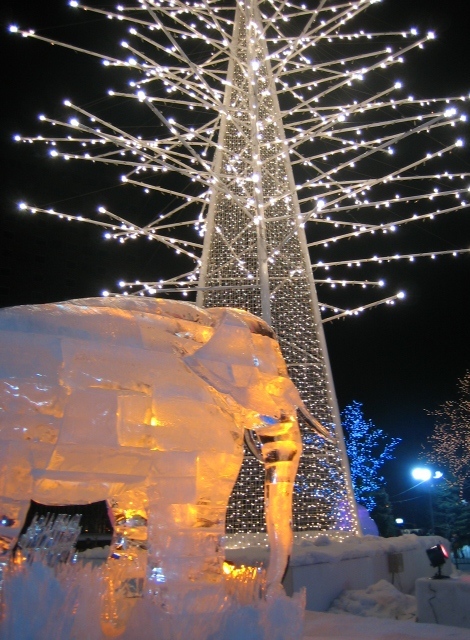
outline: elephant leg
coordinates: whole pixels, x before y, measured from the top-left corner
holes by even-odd
[[[196,532],[197,512],[197,475],[198,457],[197,452],[187,452],[170,451],[155,453],[155,461],[147,489],[149,514],[148,525],[148,551],[146,585],[146,591],[151,597],[156,599],[165,610],[172,611],[178,604],[179,594],[184,593],[184,586],[191,581],[192,572],[197,571],[198,559],[197,553],[193,556],[197,544],[192,535]]]
[[[294,483],[301,452],[301,445],[300,432],[296,420],[282,422],[272,427],[258,430],[258,435],[261,446],[261,452],[265,466],[265,513],[270,551],[270,559],[267,574],[267,595],[273,595],[283,589],[281,583],[287,566],[293,543],[292,520],[292,503]]]
[[[193,606],[209,610],[214,604],[213,597],[217,600],[223,575],[222,568],[224,557],[221,541],[224,531],[226,506],[241,463],[242,451],[235,454],[198,451],[176,452],[159,452],[155,454],[155,463],[148,491],[149,506],[147,592],[158,600],[167,611],[177,612],[184,598],[189,610]]]

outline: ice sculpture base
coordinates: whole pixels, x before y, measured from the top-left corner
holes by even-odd
[[[0,640],[82,640],[104,640],[113,636],[125,640],[217,640],[302,640],[305,603],[305,591],[290,597],[283,594],[266,599],[253,596],[250,602],[240,602],[240,592],[246,596],[247,591],[242,584],[239,593],[230,594],[222,582],[217,589],[211,587],[204,595],[204,587],[198,590],[198,596],[191,603],[181,598],[180,610],[169,614],[149,598],[106,598],[106,591],[109,587],[106,576],[106,566],[94,567],[90,564],[66,565],[53,569],[40,562],[34,562],[30,565],[9,567],[4,583],[3,618],[0,622]]]

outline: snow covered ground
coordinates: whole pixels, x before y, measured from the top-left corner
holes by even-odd
[[[470,629],[416,622],[416,600],[414,596],[402,593],[389,582],[381,580],[365,589],[344,590],[332,604],[329,612],[305,611],[304,640],[470,640]],[[317,536],[310,540],[297,536],[290,565],[301,566],[328,563],[331,573],[335,566],[346,560],[352,560],[358,558],[372,558],[389,553],[411,553],[420,561],[421,555],[430,569],[429,575],[433,575],[435,571],[427,562],[425,550],[434,544],[442,543],[444,539],[436,537],[419,537],[412,534],[390,539],[386,539],[375,536],[367,536],[357,539],[334,540],[331,536]],[[234,544],[228,555],[238,556],[248,563],[266,554],[266,550],[261,550],[262,542],[256,551],[256,541],[250,540],[253,546],[243,549],[236,549],[238,544]],[[327,585],[322,583],[316,587],[321,590]],[[461,573],[454,570],[453,576],[457,576]]]
[[[470,629],[416,622],[416,600],[414,596],[403,594],[387,581],[382,580],[366,589],[358,590],[344,591],[327,613],[306,611],[304,631],[304,640],[377,640],[412,640],[416,639],[437,640],[470,640]]]
[[[410,621],[365,617],[347,614],[339,614],[307,611],[305,619],[304,640],[413,640],[417,639],[424,640],[470,640],[470,629],[428,624],[422,624]]]
[[[385,640],[406,640],[414,638],[421,638],[445,640],[452,638],[456,640],[470,639],[470,629],[465,629],[434,624],[422,624],[416,621],[416,600],[414,596],[401,593],[391,584],[384,579],[366,589],[345,591],[335,600],[328,613],[307,611],[305,617],[304,640],[308,640],[312,638],[334,640],[338,639]],[[470,581],[470,575],[459,575],[456,571],[455,578]]]

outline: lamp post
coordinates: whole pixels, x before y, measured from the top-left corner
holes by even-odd
[[[420,481],[419,484],[423,483],[428,482],[432,479],[438,479],[443,476],[442,472],[437,471],[433,473],[429,468],[421,467],[417,467],[412,470],[411,474],[414,479]],[[432,485],[428,484],[428,493],[430,516],[431,525],[430,529],[430,533],[434,534],[435,527],[434,522],[434,511],[433,507],[431,490],[431,486]]]

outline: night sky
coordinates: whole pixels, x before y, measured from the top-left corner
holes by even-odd
[[[11,23],[39,29],[51,37],[81,20],[86,22],[77,43],[89,42],[94,48],[104,32],[95,16],[85,16],[67,7],[65,0],[4,0],[1,9],[3,62],[1,71],[3,88],[1,136],[2,172],[0,199],[0,306],[45,302],[99,295],[103,289],[115,290],[119,279],[152,279],[163,266],[156,246],[123,247],[103,241],[101,229],[18,213],[17,203],[24,200],[35,204],[78,211],[85,210],[88,202],[97,203],[115,187],[107,174],[96,170],[94,177],[45,159],[44,148],[12,143],[13,134],[39,134],[38,114],[59,115],[63,98],[82,99],[81,104],[94,104],[108,87],[94,84],[97,63],[71,52],[9,34],[6,30]],[[455,396],[457,379],[470,367],[470,255],[457,258],[444,257],[434,262],[423,260],[395,268],[394,282],[406,292],[406,299],[393,307],[383,306],[354,318],[327,323],[325,329],[338,400],[342,409],[354,399],[363,403],[365,416],[390,435],[404,438],[396,453],[397,459],[384,469],[391,496],[413,485],[410,473],[434,421],[424,412]],[[406,83],[415,94],[425,97],[468,94],[470,89],[470,52],[467,17],[461,13],[462,0],[385,0],[375,10],[384,30],[417,26],[422,31],[435,30],[439,38],[420,55],[405,64]],[[470,212],[459,212],[467,221],[455,230],[449,218],[448,248],[470,247]],[[470,172],[470,131],[466,133],[467,148],[461,170]],[[417,503],[396,504],[396,514],[411,518],[407,511]],[[106,50],[110,43],[106,40],[100,50]]]

